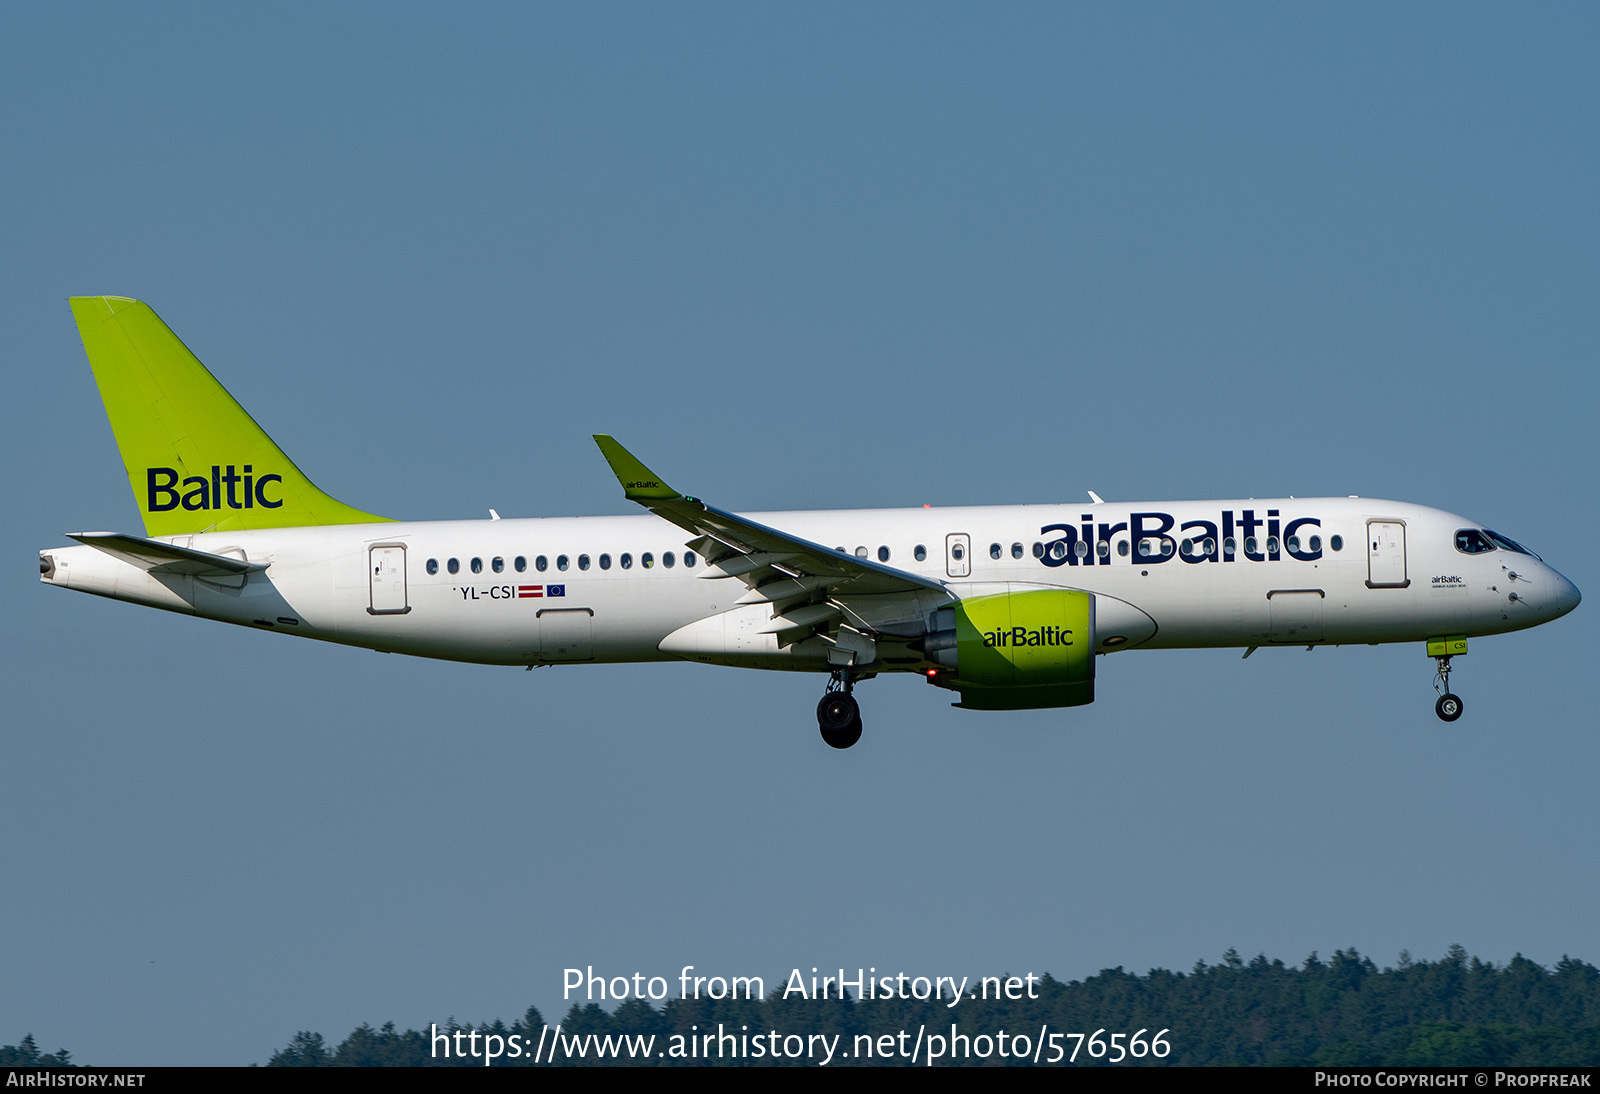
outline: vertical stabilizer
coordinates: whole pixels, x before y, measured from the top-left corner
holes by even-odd
[[[148,305],[125,297],[72,297],[70,303],[148,535],[154,536],[206,531],[380,522],[386,519],[351,508],[321,491],[304,475]]]

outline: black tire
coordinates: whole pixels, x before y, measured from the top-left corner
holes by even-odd
[[[822,736],[826,744],[835,749],[848,749],[858,742],[862,733],[862,722],[858,716],[842,730],[831,731],[825,728],[821,730]]]
[[[840,733],[848,729],[852,723],[859,723],[860,718],[858,705],[852,696],[842,691],[835,691],[824,695],[817,707],[817,718],[819,727],[825,735],[829,733]]]
[[[1436,715],[1445,722],[1453,722],[1460,717],[1464,709],[1463,701],[1459,697],[1447,692],[1439,698],[1436,704]]]

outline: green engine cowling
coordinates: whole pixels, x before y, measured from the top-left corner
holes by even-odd
[[[936,681],[942,686],[957,689],[961,696],[958,708],[988,710],[1016,710],[1086,705],[1093,701],[1095,625],[1094,594],[1075,590],[1035,589],[964,599],[938,613],[939,632],[928,644],[930,658],[955,671]]]

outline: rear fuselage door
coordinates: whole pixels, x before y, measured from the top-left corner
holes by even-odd
[[[1383,587],[1398,588],[1409,585],[1406,568],[1405,526],[1402,522],[1374,520],[1367,523],[1367,537],[1369,556],[1369,569],[1368,586],[1375,588]]]
[[[372,546],[369,553],[370,614],[403,614],[409,611],[405,567],[405,547],[400,545]]]
[[[947,574],[951,577],[968,577],[971,571],[970,548],[970,536],[964,533],[947,534]]]

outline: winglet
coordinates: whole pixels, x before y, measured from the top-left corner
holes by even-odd
[[[624,447],[609,435],[597,434],[593,438],[624,489],[626,498],[643,503],[657,501],[682,499],[682,495],[663,482]]]

